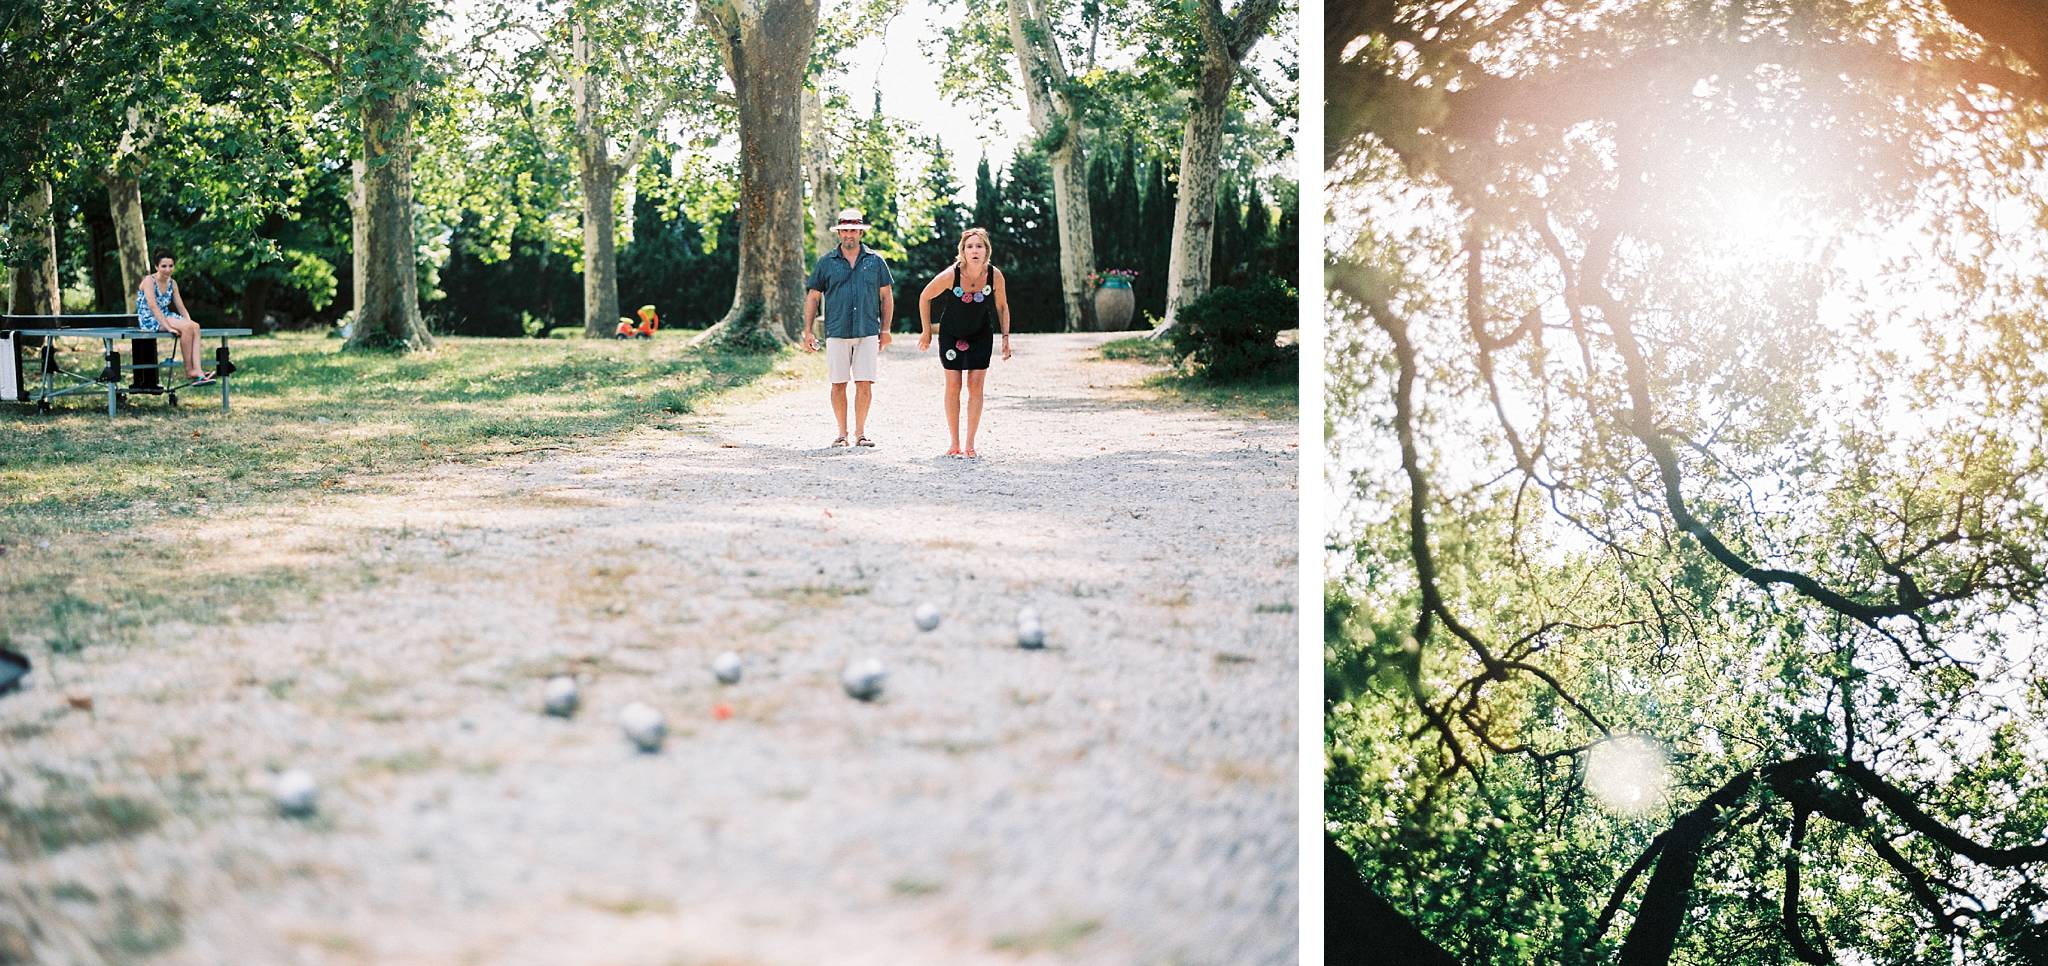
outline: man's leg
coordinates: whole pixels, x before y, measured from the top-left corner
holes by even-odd
[[[855,385],[854,412],[854,433],[856,445],[865,437],[865,426],[871,403],[873,381],[877,378],[879,349],[878,337],[871,336],[854,342],[855,349],[849,364],[851,378]]]
[[[843,439],[848,437],[847,424],[848,407],[847,392],[847,384],[843,382],[836,382],[831,385],[831,401],[837,424],[838,436]]]

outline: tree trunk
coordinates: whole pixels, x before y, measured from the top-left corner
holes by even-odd
[[[1178,310],[1210,289],[1222,137],[1229,97],[1243,59],[1262,36],[1278,5],[1274,0],[1243,0],[1234,21],[1224,16],[1218,0],[1201,0],[1198,8],[1204,49],[1199,85],[1184,131],[1179,187],[1168,268],[1165,320],[1151,338],[1161,338],[1177,323]]]
[[[152,141],[156,130],[155,122],[145,124],[140,109],[131,106],[126,111],[124,132],[109,162],[100,174],[100,181],[107,191],[119,255],[121,276],[128,305],[132,305],[142,277],[154,270],[148,245],[144,211],[135,167],[139,162],[142,150]]]
[[[578,174],[584,201],[583,220],[583,261],[585,334],[589,339],[613,336],[620,315],[617,269],[615,201],[617,184],[614,172],[608,160],[593,164],[586,160]]]
[[[348,347],[413,350],[429,348],[433,343],[418,312],[416,253],[412,209],[410,95],[383,101],[374,101],[364,110],[363,246],[356,263],[361,274],[356,287],[361,294]]]
[[[268,298],[274,287],[274,279],[266,275],[260,275],[250,281],[241,294],[239,310],[240,325],[262,334],[268,329],[266,321]]]
[[[1213,52],[1205,60],[1202,85],[1185,125],[1178,197],[1174,215],[1167,275],[1166,312],[1164,322],[1152,336],[1159,339],[1176,324],[1179,309],[1209,290],[1214,249],[1221,141],[1227,99],[1236,64],[1219,64]]]
[[[1692,898],[1691,894],[1707,839],[1718,829],[1716,812],[1689,814],[1678,820],[1667,833],[1650,881],[1636,910],[1635,921],[1624,941],[1618,960],[1622,966],[1665,966],[1670,959]]]
[[[12,314],[33,315],[58,315],[61,311],[57,271],[55,225],[52,219],[53,190],[49,180],[36,180],[19,202],[20,207],[14,225],[34,233],[41,251],[38,257],[13,269],[11,304],[9,310]]]
[[[741,143],[738,274],[733,304],[725,317],[698,337],[697,342],[755,349],[772,349],[793,339],[801,332],[804,278],[808,266],[804,263],[801,134],[802,85],[817,29],[818,0],[716,0],[700,7],[700,16],[719,41],[725,65],[735,87]]]
[[[811,255],[823,257],[836,247],[837,239],[833,229],[839,204],[839,182],[828,133],[824,125],[822,98],[815,89],[806,88],[804,96],[805,157],[812,202],[811,206],[815,243]]]
[[[1326,832],[1325,841],[1325,962],[1330,966],[1372,966],[1376,964],[1405,964],[1409,966],[1458,966],[1457,961],[1414,926],[1399,910],[1365,884],[1352,859]]]
[[[132,305],[133,296],[139,289],[142,277],[154,269],[148,247],[146,226],[138,179],[117,174],[111,169],[100,177],[108,195],[117,247],[120,273],[127,303]]]
[[[121,269],[111,214],[105,207],[94,205],[83,205],[80,210],[86,229],[86,263],[94,296],[93,303],[95,311],[106,312],[121,311],[123,301]],[[132,299],[127,299],[127,304],[132,305]]]
[[[613,335],[619,318],[616,248],[616,191],[619,177],[610,154],[608,137],[598,118],[603,93],[601,76],[592,71],[593,51],[586,26],[580,14],[571,24],[573,55],[571,91],[574,104],[579,182],[583,200],[582,222],[585,338],[603,338]]]
[[[1095,271],[1092,224],[1086,181],[1086,163],[1080,117],[1065,92],[1071,81],[1065,68],[1043,0],[1008,0],[1011,40],[1019,62],[1031,123],[1047,153],[1053,177],[1055,210],[1060,248],[1062,295],[1066,314],[1064,331],[1095,331],[1096,325],[1087,277]]]
[[[2000,46],[2027,63],[2037,76],[2048,78],[2048,27],[2035,0],[1942,0],[1942,5],[1949,15],[1984,39]],[[2036,85],[2036,91],[2048,89],[2048,85]]]
[[[418,309],[418,278],[411,163],[413,148],[412,112],[417,82],[400,76],[385,95],[371,94],[363,110],[363,242],[357,264],[362,277],[357,284],[362,294],[347,349],[423,350],[434,345]],[[369,32],[394,62],[409,58],[422,44],[410,0],[385,0],[372,8]]]
[[[369,216],[365,198],[366,164],[360,157],[351,161],[351,185],[349,199],[352,216],[351,293],[350,312],[359,314],[365,300],[365,281],[367,277],[367,261]]]

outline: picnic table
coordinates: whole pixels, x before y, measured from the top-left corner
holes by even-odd
[[[39,413],[51,410],[51,400],[71,395],[106,393],[108,415],[116,415],[120,400],[132,394],[164,395],[168,405],[177,406],[177,392],[195,385],[195,381],[165,382],[161,373],[183,369],[176,357],[176,336],[173,332],[140,329],[133,313],[96,313],[56,316],[0,315],[0,400],[34,404]],[[62,338],[88,338],[102,341],[104,365],[96,373],[64,369],[55,344]],[[220,338],[214,354],[216,381],[220,389],[222,411],[230,409],[230,377],[235,368],[230,359],[228,338],[254,334],[250,328],[203,328],[201,338]],[[41,339],[37,378],[31,381],[22,379],[22,347],[27,339]],[[123,386],[123,356],[116,344],[124,340],[130,343],[129,383]],[[171,357],[159,362],[156,342],[161,339],[173,340]]]

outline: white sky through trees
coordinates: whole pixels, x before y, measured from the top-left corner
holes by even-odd
[[[948,153],[961,202],[972,205],[976,168],[984,154],[998,171],[1006,168],[1019,143],[1031,135],[1026,109],[1013,75],[990,79],[988,96],[974,105],[954,103],[940,94],[941,61],[945,54],[945,40],[936,27],[961,14],[961,7],[911,0],[880,35],[869,36],[850,49],[826,82],[848,93],[856,111],[863,115],[871,109],[873,92],[880,89],[884,115],[913,121],[924,133],[938,136]]]

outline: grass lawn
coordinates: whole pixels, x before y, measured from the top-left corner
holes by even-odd
[[[103,397],[81,396],[47,416],[19,404],[0,409],[0,597],[0,644],[10,628],[34,628],[52,650],[119,633],[123,613],[154,610],[163,582],[146,579],[169,563],[163,541],[137,539],[139,530],[173,525],[198,500],[217,507],[243,506],[372,484],[372,478],[433,463],[558,446],[660,422],[771,375],[788,376],[805,361],[790,356],[711,353],[687,348],[688,332],[645,341],[443,339],[435,352],[405,356],[339,352],[340,342],[312,333],[237,340],[232,413],[219,412],[217,392],[187,390],[174,410],[157,397],[133,397],[115,418],[106,416]],[[73,369],[97,365],[84,358]]]
[[[1298,374],[1292,370],[1253,380],[1216,383],[1181,370],[1178,359],[1169,345],[1141,337],[1132,337],[1105,342],[1099,350],[1105,360],[1142,362],[1158,366],[1162,369],[1145,380],[1146,386],[1168,398],[1211,408],[1238,417],[1295,421],[1299,407]]]

